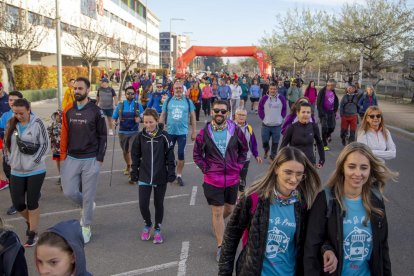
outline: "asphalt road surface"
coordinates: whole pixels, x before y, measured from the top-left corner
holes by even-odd
[[[143,224],[138,205],[138,188],[134,185],[129,185],[127,177],[123,175],[124,163],[117,138],[114,152],[112,150],[114,136],[108,136],[108,148],[99,179],[99,185],[96,199],[97,207],[95,211],[92,229],[93,235],[90,243],[85,246],[88,271],[96,275],[217,275],[216,244],[211,225],[211,213],[203,194],[202,185],[202,174],[192,161],[193,142],[189,139],[186,149],[186,163],[183,174],[184,188],[174,184],[168,186],[165,202],[165,213],[162,229],[165,240],[163,244],[155,245],[150,241],[140,241],[140,234]],[[399,182],[387,185],[386,194],[388,199],[387,212],[389,227],[389,243],[393,275],[413,275],[414,267],[412,252],[414,245],[414,208],[412,202],[414,178],[413,162],[414,150],[414,142],[392,132],[397,148],[397,158],[387,163],[391,168],[400,172]],[[47,159],[47,176],[42,188],[40,230],[41,231],[63,220],[80,218],[80,208],[64,197],[57,183],[58,173],[50,155]],[[25,223],[18,215],[8,216],[4,213],[11,203],[8,189],[0,192],[0,215],[5,217],[24,242]],[[326,155],[326,164],[319,172],[325,182],[334,168],[336,159],[342,147],[339,137],[339,123],[330,150]],[[267,160],[260,166],[252,159],[248,177],[248,184],[264,172],[269,164]],[[260,121],[256,114],[248,114],[248,120],[253,126],[260,145]],[[50,114],[54,108],[49,103],[32,107],[39,115]],[[36,275],[32,248],[26,250],[26,255],[31,275]],[[111,162],[113,152],[115,154],[112,186],[109,185]],[[197,125],[198,130],[204,126],[204,115]],[[263,154],[261,147],[258,153]]]

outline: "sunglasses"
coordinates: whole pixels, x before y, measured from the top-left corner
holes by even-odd
[[[374,115],[367,115],[372,119],[376,118],[379,119],[383,116],[381,114],[378,114]]]
[[[128,92],[125,94],[130,95],[134,95],[136,93],[132,92]]]
[[[220,113],[224,115],[225,114],[228,112],[226,109],[213,109],[213,112],[217,114]]]

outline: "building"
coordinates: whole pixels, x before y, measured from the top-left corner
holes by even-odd
[[[170,69],[169,68],[175,69],[176,65],[176,61],[179,56],[189,49],[190,45],[190,37],[187,35],[183,35],[172,33],[170,37],[170,32],[160,32],[159,38],[160,42],[160,68]],[[172,64],[171,60],[172,58]]]
[[[93,64],[109,68],[119,68],[120,55],[118,50],[110,43],[117,43],[123,45],[131,44],[141,48],[140,65],[145,68],[148,58],[148,68],[159,68],[159,27],[160,21],[156,15],[152,12],[140,0],[69,0],[60,2],[61,28],[61,49],[63,65],[82,65],[79,51],[73,47],[73,38],[69,33],[81,30],[91,30],[106,37],[107,44],[98,56],[98,61]],[[15,64],[40,64],[48,66],[56,65],[56,46],[55,15],[55,1],[37,0],[0,0],[0,8],[11,18],[23,18],[31,24],[44,29],[46,34],[41,44],[32,51],[20,58]],[[18,25],[17,19],[13,24]]]

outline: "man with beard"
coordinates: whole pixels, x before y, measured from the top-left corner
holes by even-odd
[[[239,176],[247,158],[248,146],[246,139],[241,129],[234,122],[227,120],[228,112],[228,101],[218,100],[213,103],[213,109],[211,113],[212,120],[198,133],[194,147],[193,156],[194,161],[204,174],[204,185],[203,183],[204,194],[212,211],[212,223],[217,242],[218,249],[216,257],[218,262],[220,256],[224,233],[224,219],[229,216],[232,212],[237,199],[238,189],[240,180]]]
[[[73,201],[81,206],[81,219],[82,231],[85,243],[89,242],[92,234],[91,229],[92,219],[99,173],[105,155],[107,143],[107,131],[104,114],[100,108],[89,100],[88,96],[90,89],[90,81],[86,78],[80,77],[76,79],[74,86],[74,92],[75,102],[63,112],[60,151],[60,157],[63,162],[61,169],[61,181],[64,194]],[[80,193],[80,185],[83,189]]]

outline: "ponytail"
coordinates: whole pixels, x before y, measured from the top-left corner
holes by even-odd
[[[7,126],[7,130],[5,136],[6,147],[9,152],[11,151],[11,141],[12,135],[16,129],[17,123],[19,122],[17,118],[14,115],[8,122]],[[28,110],[30,110],[30,103],[27,99],[24,98],[20,99],[14,100],[13,107],[24,107]]]

